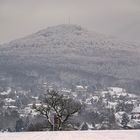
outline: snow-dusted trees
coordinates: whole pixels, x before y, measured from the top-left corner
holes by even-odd
[[[70,98],[67,98],[61,94],[57,91],[53,90],[48,90],[47,93],[42,101],[42,105],[38,107],[35,107],[36,111],[37,111],[41,114],[46,117],[51,127],[51,129],[56,130],[64,129],[64,127],[66,123],[69,119],[71,117],[76,113],[80,111],[82,106],[80,102],[78,102]]]

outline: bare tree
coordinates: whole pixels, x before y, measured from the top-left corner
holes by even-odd
[[[61,94],[57,91],[53,90],[49,91],[48,89],[47,94],[44,98],[42,102],[42,105],[38,107],[35,107],[35,108],[39,113],[43,115],[47,118],[48,122],[52,128],[55,127],[55,130],[60,130],[62,128],[63,130],[64,125],[69,119],[71,117],[76,113],[80,111],[82,106],[81,103],[74,100],[70,98],[66,98],[65,96]],[[52,124],[50,116],[52,115],[50,114],[55,114],[54,117],[54,121],[53,123],[55,124]]]

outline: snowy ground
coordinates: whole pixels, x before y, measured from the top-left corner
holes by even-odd
[[[112,131],[106,130],[108,131],[84,131],[68,132],[69,131],[65,132],[32,132],[14,133],[0,133],[0,140],[139,140],[140,138],[140,130],[129,130],[123,131],[125,130],[117,131]]]

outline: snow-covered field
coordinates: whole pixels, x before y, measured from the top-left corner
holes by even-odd
[[[13,133],[0,133],[0,140],[139,140],[140,138],[140,130],[121,130],[117,131],[113,130],[114,131],[107,130],[105,131],[83,131],[61,132],[31,132]]]

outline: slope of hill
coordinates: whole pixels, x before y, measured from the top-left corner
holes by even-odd
[[[13,77],[16,79],[21,79],[26,77],[25,81],[26,83],[26,79],[35,78],[40,79],[44,78],[52,82],[58,82],[62,84],[67,84],[67,85],[81,81],[84,81],[93,85],[99,84],[103,86],[112,86],[117,85],[132,91],[137,92],[140,90],[140,44],[119,40],[115,38],[106,36],[84,29],[79,26],[75,25],[58,25],[60,26],[50,27],[28,36],[11,42],[0,46],[0,73],[4,73]]]
[[[0,133],[0,139],[3,140],[9,140],[10,137],[10,140],[25,140],[29,139],[38,140],[71,140],[94,140],[92,139],[99,140],[103,140],[101,139],[108,140],[139,140],[140,135],[140,131],[138,130],[122,130],[118,131],[112,130],[114,131],[107,130],[105,131],[81,131],[83,132],[78,131],[74,132],[75,131],[63,132],[32,132],[14,133]]]

